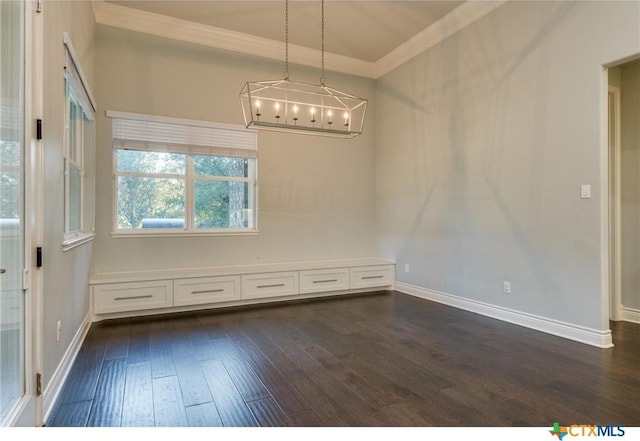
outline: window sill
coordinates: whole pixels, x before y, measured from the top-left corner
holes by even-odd
[[[69,235],[64,238],[62,246],[63,251],[67,251],[91,241],[96,237],[95,233],[79,233],[77,234]]]
[[[228,236],[256,236],[260,231],[256,229],[250,230],[240,230],[218,231],[186,231],[182,230],[178,231],[165,230],[157,231],[142,231],[138,230],[130,231],[116,231],[111,233],[111,238],[153,238],[176,237],[205,237]]]

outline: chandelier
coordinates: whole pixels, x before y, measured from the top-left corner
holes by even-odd
[[[280,80],[258,81],[245,83],[240,95],[245,124],[247,128],[252,127],[259,129],[347,138],[352,138],[362,133],[368,100],[326,86],[325,82],[324,5],[326,1],[322,0],[321,27],[321,68],[320,85],[290,81],[289,76],[288,43],[288,0],[285,0],[285,67],[284,78]]]

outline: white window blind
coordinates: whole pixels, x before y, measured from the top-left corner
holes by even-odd
[[[257,132],[241,126],[219,124],[176,118],[154,116],[111,111],[107,111],[107,116],[112,118],[113,140],[113,149],[122,149],[141,150],[206,155],[251,158],[257,158]]]

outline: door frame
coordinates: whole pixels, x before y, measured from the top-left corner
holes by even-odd
[[[616,261],[615,240],[611,238],[612,227],[614,230],[616,220],[612,218],[610,188],[612,173],[610,162],[611,156],[609,145],[609,68],[615,67],[640,58],[640,51],[627,56],[610,61],[601,65],[600,108],[600,192],[602,196],[600,205],[601,221],[600,265],[601,283],[601,329],[610,331],[610,319],[612,314],[618,313],[617,318],[621,318],[620,311],[612,311],[612,294],[617,296],[617,302],[620,303],[620,290],[615,290],[615,293],[611,293],[612,285],[616,283],[616,273],[620,271],[619,256]],[[618,233],[621,228],[617,228]]]
[[[609,161],[609,258],[610,265],[609,290],[609,320],[618,321],[621,317],[621,264],[622,260],[621,245],[621,145],[621,118],[620,87],[608,85],[607,98],[608,112],[607,116]],[[613,116],[613,128],[612,125],[612,114]]]
[[[41,270],[36,267],[35,249],[42,244],[44,223],[43,208],[43,183],[42,140],[37,140],[36,119],[42,119],[43,105],[43,32],[42,3],[37,0],[25,1],[25,21],[24,54],[25,58],[24,75],[24,126],[23,209],[24,276],[25,317],[24,322],[24,371],[25,393],[7,422],[11,426],[31,427],[43,425],[43,401],[37,390],[36,373],[42,372],[43,360],[42,335],[42,299],[43,287]]]

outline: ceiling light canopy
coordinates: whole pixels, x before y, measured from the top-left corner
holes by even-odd
[[[368,100],[325,86],[324,51],[324,0],[322,2],[321,43],[322,65],[319,85],[290,81],[288,63],[288,0],[285,0],[285,72],[284,79],[278,80],[247,82],[240,93],[242,107],[246,128],[253,127],[259,129],[311,134],[335,137],[352,138],[362,133]]]

